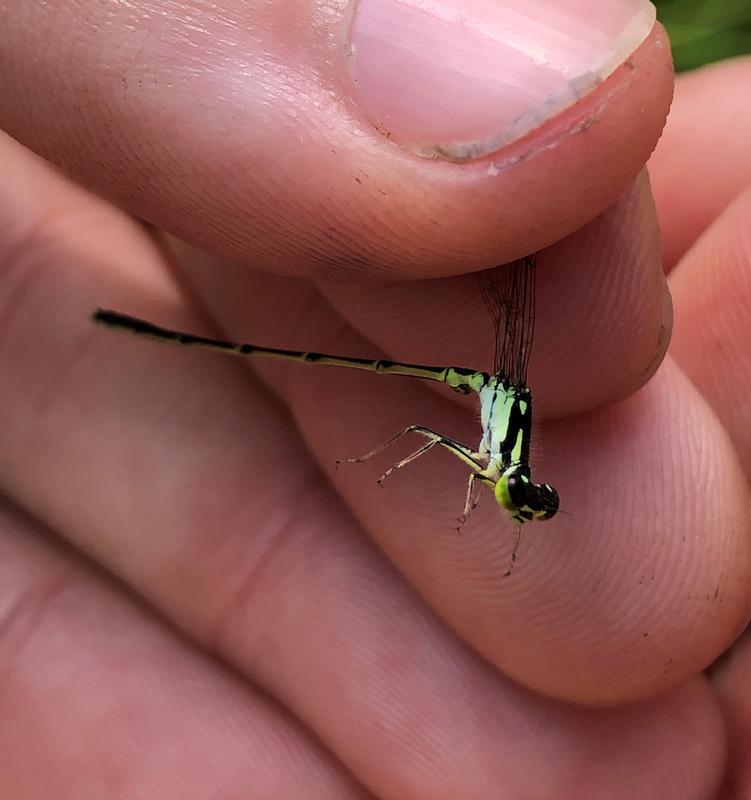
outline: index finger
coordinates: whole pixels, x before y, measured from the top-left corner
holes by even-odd
[[[673,88],[668,40],[647,0],[462,2],[381,4],[380,12],[364,0],[357,5],[300,0],[269,4],[230,0],[209,14],[204,3],[142,0],[115,5],[85,0],[72,4],[24,4],[4,16],[0,46],[0,123],[9,133],[134,214],[213,252],[275,272],[317,276],[348,273],[422,277],[468,272],[505,262],[558,240],[604,210],[644,164],[662,129]],[[442,157],[429,161],[414,151]]]
[[[640,181],[614,209],[579,234],[541,254],[539,293],[543,301],[535,331],[534,418],[561,417],[533,432],[532,479],[555,485],[565,514],[525,527],[520,563],[510,581],[503,578],[513,544],[512,526],[487,491],[459,538],[455,524],[466,500],[467,469],[443,450],[392,475],[381,492],[374,482],[423,443],[407,440],[364,464],[334,468],[335,459],[364,455],[410,424],[420,424],[474,451],[481,428],[463,408],[416,382],[283,363],[263,363],[261,373],[287,405],[308,446],[372,537],[441,617],[489,661],[520,682],[546,694],[587,703],[620,702],[663,691],[705,668],[735,636],[748,615],[748,490],[728,438],[698,394],[669,360],[648,387],[627,399],[593,411],[593,406],[634,391],[650,368],[645,356],[657,347],[662,298],[656,278],[661,275],[656,238],[652,235],[645,181]],[[360,292],[339,284],[332,296],[359,323],[368,300],[367,341],[304,282],[252,275],[247,271],[213,269],[198,260],[183,276],[230,337],[268,343],[372,359],[384,341],[386,357],[442,365],[482,366],[479,356],[489,337],[485,319],[463,327],[482,311],[480,297],[458,278],[418,285],[364,286]],[[444,346],[468,360],[442,359]],[[549,369],[558,394],[547,385]],[[560,302],[554,307],[552,285]]]

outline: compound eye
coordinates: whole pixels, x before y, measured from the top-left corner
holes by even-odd
[[[522,477],[516,475],[512,475],[508,479],[507,483],[509,496],[513,504],[518,508],[522,508],[527,505],[528,497],[528,481]]]
[[[545,492],[546,506],[546,518],[549,518],[555,515],[559,509],[559,496],[557,491],[553,487],[548,484],[543,484],[543,488]]]

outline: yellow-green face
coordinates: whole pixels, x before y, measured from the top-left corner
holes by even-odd
[[[506,470],[497,481],[494,491],[496,499],[500,506],[507,510],[516,523],[521,524],[528,521],[549,519],[555,515],[559,508],[559,497],[557,492],[550,484],[536,484],[531,481],[526,469],[515,466]]]

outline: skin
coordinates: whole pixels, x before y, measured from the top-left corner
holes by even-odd
[[[83,2],[69,16],[47,6],[12,14],[4,32],[0,150],[0,375],[0,550],[2,716],[0,770],[10,797],[26,798],[398,798],[402,800],[515,797],[596,798],[740,798],[748,795],[748,640],[739,635],[751,610],[748,419],[737,400],[748,394],[749,182],[738,179],[735,193],[703,192],[703,173],[751,172],[746,149],[751,119],[742,106],[737,150],[719,143],[734,95],[751,79],[751,62],[740,60],[681,80],[665,143],[651,162],[657,209],[643,167],[663,124],[672,86],[666,44],[659,29],[609,83],[515,148],[528,155],[492,178],[477,166],[420,161],[382,141],[358,121],[339,120],[302,145],[285,126],[284,105],[314,94],[302,78],[291,101],[256,64],[251,89],[272,100],[252,130],[198,85],[202,113],[220,122],[216,139],[195,128],[196,98],[169,91],[156,103],[175,63],[151,66],[154,90],[118,61],[117,23],[92,28],[102,4]],[[420,382],[284,364],[245,365],[209,354],[173,350],[92,328],[85,317],[96,304],[116,307],[168,325],[276,345],[482,367],[491,360],[487,322],[470,273],[540,247],[538,320],[531,376],[540,428],[533,477],[556,484],[569,515],[527,527],[516,572],[504,580],[512,535],[488,494],[460,538],[453,533],[467,477],[447,454],[434,454],[390,479],[382,492],[373,482],[392,460],[334,469],[335,458],[360,454],[414,421],[475,445],[480,432],[466,399]],[[329,235],[322,200],[304,172],[289,180],[289,157],[330,174],[337,225]],[[666,356],[671,319],[659,253],[658,218],[673,260],[674,340]],[[220,56],[239,33],[240,10],[229,2]],[[686,161],[700,119],[709,143],[701,165]],[[76,185],[31,151],[115,201],[110,204]],[[701,197],[703,222],[669,197]],[[294,14],[276,35],[312,35]],[[353,181],[354,163],[367,164],[368,181]],[[179,238],[136,223],[131,214],[166,229]],[[75,39],[79,59],[63,58]]]

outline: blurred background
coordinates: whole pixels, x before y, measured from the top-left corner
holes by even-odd
[[[734,56],[751,53],[751,0],[653,0],[657,6],[658,16],[669,32],[673,48],[676,70],[681,71],[695,68],[707,63]]]

